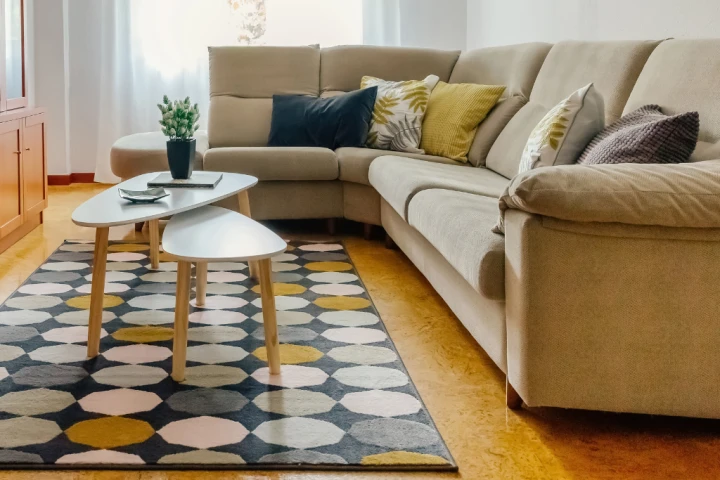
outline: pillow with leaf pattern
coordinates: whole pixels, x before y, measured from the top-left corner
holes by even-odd
[[[423,154],[424,152],[420,147],[423,120],[427,107],[430,94],[439,81],[439,77],[435,75],[430,75],[423,80],[395,81],[388,81],[369,76],[364,76],[361,81],[361,88],[378,87],[378,91],[366,145],[371,148]]]

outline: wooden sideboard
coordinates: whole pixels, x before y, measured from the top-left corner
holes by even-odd
[[[45,113],[43,108],[23,108],[0,113],[0,252],[5,250],[43,222],[43,210],[48,206],[46,138]]]

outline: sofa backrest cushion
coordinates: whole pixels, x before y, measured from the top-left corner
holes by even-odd
[[[512,118],[491,148],[486,161],[487,167],[508,178],[512,178],[517,172],[522,152],[532,130],[548,111],[571,93],[589,83],[593,83],[604,99],[606,124],[620,117],[634,85],[646,61],[659,42],[655,41],[628,41],[592,42],[566,41],[554,45],[548,54],[541,68],[531,92],[529,102]]]
[[[720,39],[710,39],[682,40],[666,40],[654,50],[643,69],[625,107],[625,114],[647,104],[658,104],[664,113],[670,115],[692,111],[697,111],[700,115],[699,141],[690,161],[720,159]]]
[[[210,47],[210,103],[208,125],[209,147],[239,147],[267,145],[272,111],[272,98],[273,94],[319,95],[320,50],[314,47],[214,47]]]
[[[468,51],[461,54],[453,70],[449,83],[472,83],[490,85],[503,85],[507,87],[500,102],[480,125],[476,133],[468,158],[469,163],[475,166],[484,166],[489,151],[495,141],[508,122],[528,100],[538,73],[552,45],[547,43],[527,43],[514,45],[485,48]]]

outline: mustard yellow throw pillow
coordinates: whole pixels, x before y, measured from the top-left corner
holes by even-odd
[[[423,124],[421,147],[428,155],[442,156],[462,162],[467,162],[467,156],[475,136],[477,128],[497,102],[505,90],[506,86],[498,86],[471,84],[448,84],[440,81],[431,94]]]

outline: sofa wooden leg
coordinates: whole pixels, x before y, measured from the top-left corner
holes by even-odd
[[[509,382],[506,376],[506,404],[509,409],[513,410],[517,410],[521,408],[523,401],[517,392]]]
[[[139,223],[135,223],[135,230],[136,232],[140,232],[143,230],[144,224],[146,222],[137,222]]]
[[[394,241],[390,236],[390,235],[386,233],[385,236],[385,247],[388,249],[396,249],[397,247],[396,243]]]
[[[365,240],[371,240],[373,231],[373,225],[371,224],[365,223],[364,225],[364,229],[363,236]]]
[[[335,218],[330,218],[328,219],[327,220],[327,226],[328,234],[332,236],[336,235],[337,225],[337,219]]]

